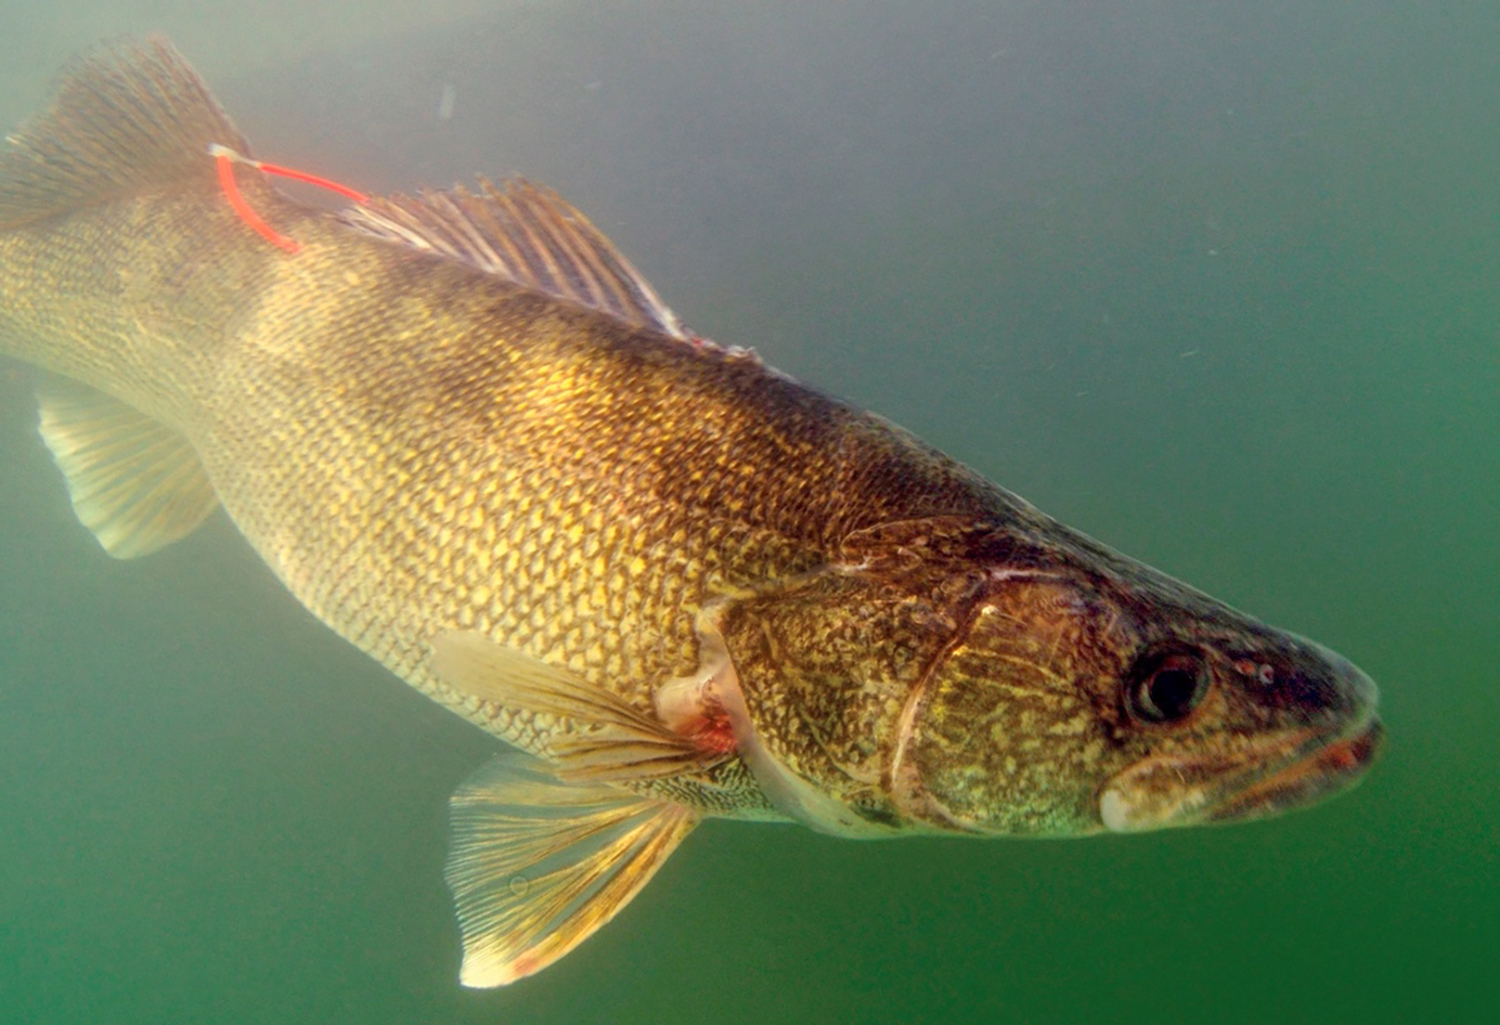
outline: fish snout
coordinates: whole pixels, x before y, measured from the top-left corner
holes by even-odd
[[[1378,704],[1379,694],[1378,687],[1371,677],[1343,656],[1332,650],[1313,643],[1316,650],[1332,671],[1333,687],[1338,697],[1334,704],[1348,711],[1355,720],[1372,717]]]
[[[1292,636],[1279,656],[1272,655],[1273,670],[1259,680],[1247,681],[1245,694],[1251,703],[1260,707],[1270,722],[1279,721],[1283,727],[1305,727],[1322,736],[1340,735],[1373,719],[1379,700],[1378,687],[1371,677],[1339,653],[1305,638]]]

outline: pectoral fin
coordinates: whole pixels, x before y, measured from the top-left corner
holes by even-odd
[[[562,778],[576,782],[628,782],[700,771],[725,756],[723,751],[704,747],[694,737],[680,734],[611,693],[564,670],[497,643],[474,631],[444,633],[433,640],[436,670],[447,684],[460,691],[524,714],[555,716],[569,721],[575,729],[558,729],[549,740],[549,755]]]
[[[778,759],[759,731],[751,713],[723,631],[724,619],[737,609],[734,601],[709,602],[699,613],[697,624],[699,644],[705,662],[699,676],[676,681],[658,694],[658,702],[667,721],[700,719],[716,724],[710,736],[722,730],[728,733],[734,751],[750,770],[763,795],[779,813],[816,831],[845,838],[870,839],[898,836],[900,831],[885,823],[868,819],[815,785]],[[826,584],[840,586],[839,574],[820,570],[804,579],[813,589]],[[767,599],[777,601],[776,592],[767,592]]]
[[[53,383],[39,391],[40,433],[65,477],[75,513],[110,555],[123,560],[146,555],[181,539],[197,527],[219,503],[198,456],[185,437],[120,401],[77,383]]]
[[[498,755],[466,781],[452,798],[452,845],[444,874],[454,898],[463,941],[462,984],[479,988],[504,985],[542,969],[563,956],[616,915],[636,895],[699,820],[693,811],[677,803],[639,797],[609,785],[568,783],[537,760],[515,751]]]

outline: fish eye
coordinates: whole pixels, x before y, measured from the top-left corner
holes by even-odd
[[[1126,690],[1127,705],[1134,718],[1151,723],[1167,723],[1179,721],[1191,713],[1202,701],[1209,689],[1210,674],[1204,661],[1199,655],[1179,652],[1147,660],[1142,666],[1143,672],[1136,674]]]

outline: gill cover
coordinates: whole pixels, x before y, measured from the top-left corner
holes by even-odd
[[[900,835],[920,826],[892,799],[890,770],[911,724],[912,700],[966,618],[984,577],[964,563],[932,558],[934,539],[952,527],[945,519],[886,524],[847,539],[838,563],[708,606],[699,620],[707,665],[712,651],[722,651],[727,671],[718,672],[707,692],[733,726],[737,750],[781,814],[819,831],[844,837],[876,838]]]

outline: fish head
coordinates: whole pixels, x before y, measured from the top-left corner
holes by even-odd
[[[933,828],[987,835],[1067,836],[1105,831],[1124,832],[1259,818],[1310,804],[1358,781],[1383,746],[1375,683],[1348,660],[1321,645],[1262,623],[1068,529],[1052,524],[1042,542],[1010,539],[986,571],[962,626],[912,694],[893,744],[887,779],[901,818]]]

